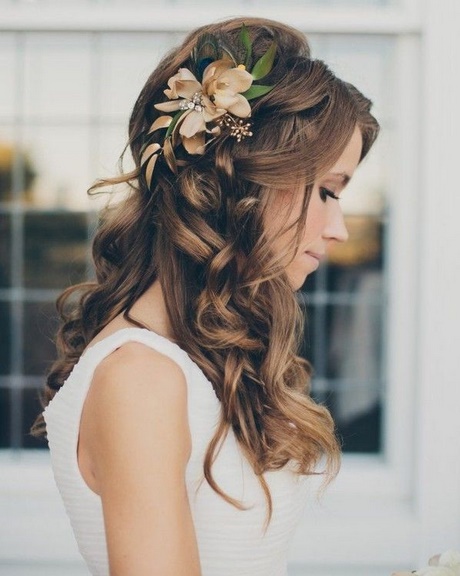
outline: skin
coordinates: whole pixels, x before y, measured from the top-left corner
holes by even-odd
[[[90,489],[100,496],[103,509],[111,576],[201,576],[197,543],[185,483],[185,473],[191,450],[191,440],[187,414],[187,385],[182,369],[171,359],[140,343],[130,342],[121,346],[102,361],[96,369],[82,410],[77,457],[81,476]],[[317,179],[309,206],[304,235],[295,255],[290,248],[294,231],[287,232],[274,242],[274,247],[283,257],[288,278],[294,289],[299,289],[308,274],[315,270],[330,241],[346,241],[347,233],[338,201],[326,196],[322,187],[339,196],[346,183],[342,176],[332,175],[345,173],[349,179],[357,166],[361,151],[361,133],[356,129],[350,141],[337,162],[330,171]],[[160,283],[156,281],[134,304],[130,314],[153,331],[171,340],[172,336]],[[268,232],[295,220],[301,205],[301,194],[292,202],[281,194],[267,225]],[[91,343],[90,347],[120,329],[132,326],[120,314],[102,330]]]
[[[80,428],[78,460],[81,473],[88,486],[101,497],[106,534],[111,576],[200,576],[201,572],[197,545],[185,480],[186,467],[191,453],[191,441],[187,413],[187,385],[181,369],[173,360],[140,343],[128,342],[112,353],[98,365],[85,401]],[[109,330],[116,331],[112,323]]]
[[[327,195],[325,190],[339,196],[352,176],[359,162],[362,146],[362,139],[360,129],[356,127],[346,147],[338,160],[328,172],[319,176],[315,181],[307,212],[307,216],[303,234],[297,251],[294,253],[293,244],[296,231],[295,226],[277,238],[273,242],[273,249],[275,253],[282,255],[281,259],[293,290],[298,290],[303,284],[307,276],[318,268],[321,261],[325,256],[330,242],[343,242],[348,239],[348,235],[339,201]],[[287,228],[298,220],[301,210],[303,192],[298,194],[293,199],[291,190],[278,195],[270,207],[266,219],[266,228],[269,235],[275,235],[281,228]]]

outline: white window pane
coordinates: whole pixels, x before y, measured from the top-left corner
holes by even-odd
[[[340,198],[350,236],[347,243],[330,248],[327,265],[305,284],[306,299],[310,304],[307,354],[315,369],[313,392],[330,407],[344,442],[343,449],[347,452],[378,453],[382,450],[383,433],[381,414],[386,408],[382,400],[385,384],[385,358],[384,353],[385,331],[384,315],[386,263],[386,210],[389,199],[387,178],[389,158],[388,147],[395,144],[395,133],[386,127],[392,124],[390,91],[386,87],[394,76],[393,39],[378,36],[357,36],[315,35],[311,40],[313,56],[324,60],[339,77],[353,84],[374,102],[373,112],[383,127],[382,134],[368,156],[358,168],[352,180]]]
[[[312,56],[325,60],[333,71],[340,77],[353,84],[373,101],[372,110],[382,127],[379,137],[370,154],[359,167],[343,195],[342,208],[346,214],[355,214],[382,215],[388,201],[388,174],[393,173],[388,165],[391,161],[391,148],[395,146],[393,103],[394,84],[391,80],[394,76],[394,39],[375,36],[334,36],[319,35],[312,38]]]
[[[108,178],[119,175],[119,158],[126,145],[128,137],[127,122],[119,123],[103,124],[93,131],[93,139],[96,143],[97,149],[94,155],[94,160],[92,168],[92,181],[88,182],[88,186],[98,179],[104,178]],[[118,186],[115,190],[116,194],[112,194],[112,188],[101,189],[109,193],[97,193],[88,197],[86,207],[88,210],[97,211],[104,207],[108,202],[113,203],[122,199],[122,186]],[[135,168],[129,148],[123,158],[123,172],[127,173],[131,171]]]
[[[370,154],[363,161],[354,174],[352,179],[341,196],[341,206],[345,214],[350,215],[362,215],[383,216],[388,199],[388,185],[387,181],[388,177],[385,167],[388,160],[385,154],[386,144],[389,134],[383,133],[374,145]]]
[[[37,173],[30,200],[31,205],[38,208],[59,208],[77,210],[86,208],[86,191],[91,182],[91,166],[90,162],[91,150],[90,130],[88,126],[70,126],[30,126],[26,128],[24,140],[31,158],[33,167]]]
[[[52,121],[62,118],[83,118],[88,117],[91,111],[91,45],[90,36],[82,33],[74,34],[56,33],[58,34],[29,34],[26,43],[24,112],[26,117],[50,119]]]
[[[340,77],[353,84],[368,97],[373,101],[373,112],[378,118],[381,124],[390,123],[392,115],[390,105],[391,100],[389,92],[394,85],[390,80],[394,75],[394,39],[380,36],[344,36],[330,35],[324,43],[318,45],[318,52],[314,53],[314,56],[325,60],[333,71]]]
[[[112,176],[119,171],[118,164],[119,158],[127,143],[128,137],[127,123],[121,123],[117,124],[100,126],[98,133],[98,161],[96,167],[96,177],[107,176]],[[124,172],[128,172],[135,168],[129,149],[124,156],[123,165]]]
[[[0,99],[0,119],[10,119],[14,116],[15,110],[15,99],[17,88],[17,58],[15,38],[14,34],[6,33],[0,34],[0,76],[1,80]]]
[[[164,33],[135,34],[127,33],[113,34],[107,33],[102,36],[100,47],[100,82],[99,113],[102,118],[114,118],[128,122],[128,118],[136,99],[147,79],[158,63],[159,59],[173,46],[177,43],[177,38],[174,34]]]

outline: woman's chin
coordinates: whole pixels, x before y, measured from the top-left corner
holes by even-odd
[[[319,265],[319,261],[316,261],[313,266],[309,265],[308,270],[296,271],[298,273],[288,273],[289,282],[292,287],[293,291],[297,291],[301,289],[305,282],[308,276],[314,273],[317,269]]]
[[[307,278],[313,271],[304,275],[300,278],[298,277],[294,279],[291,279],[289,283],[290,283],[291,286],[293,291],[295,292],[300,290],[304,284]]]

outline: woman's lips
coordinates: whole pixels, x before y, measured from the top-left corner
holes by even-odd
[[[306,251],[305,253],[321,262],[322,259],[324,259],[325,255],[324,253],[315,253],[310,251]]]

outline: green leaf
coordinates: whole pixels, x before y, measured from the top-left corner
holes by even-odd
[[[248,101],[264,95],[271,91],[272,90],[274,86],[262,85],[252,85],[246,92],[242,93],[242,97],[243,95]]]
[[[240,33],[240,42],[245,50],[245,61],[244,63],[247,69],[248,65],[249,66],[252,54],[252,44],[250,39],[249,32],[247,28],[243,22],[243,24]]]
[[[165,135],[165,139],[169,137],[173,131],[179,119],[187,110],[182,110],[177,112],[173,118],[173,119],[168,127],[167,131]]]
[[[254,79],[254,80],[258,80],[266,76],[271,70],[273,66],[274,60],[276,54],[277,46],[276,42],[273,42],[270,46],[266,53],[257,61],[251,73]]]

